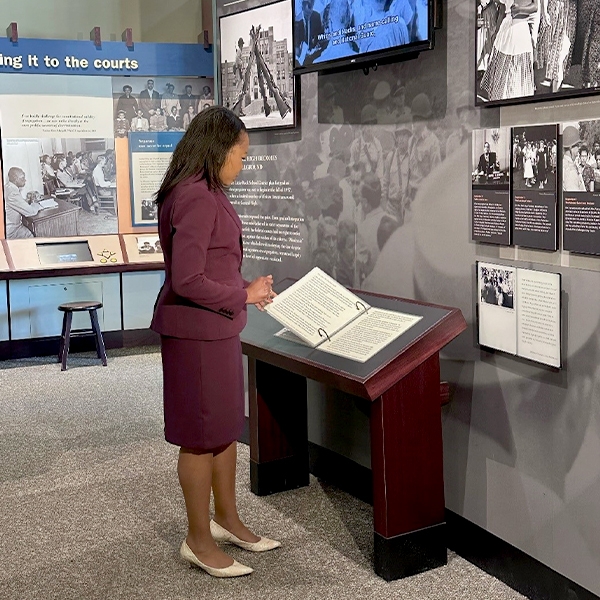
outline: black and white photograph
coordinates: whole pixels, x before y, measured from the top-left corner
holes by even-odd
[[[248,129],[266,129],[295,126],[297,109],[295,102],[295,82],[293,74],[292,9],[291,0],[283,0],[274,3],[221,17],[219,21],[221,84],[220,102],[240,117]]]
[[[600,192],[600,120],[593,121],[569,122],[562,124],[562,145],[563,149],[562,160],[562,179],[563,191],[570,192]]]
[[[476,72],[477,100],[478,104],[501,103],[572,96],[592,92],[600,87],[600,4],[595,0],[474,0],[476,5]]]
[[[139,254],[151,254],[158,253],[162,254],[162,249],[159,238],[156,234],[155,236],[137,236],[136,241]]]
[[[489,304],[513,310],[514,308],[514,299],[515,269],[511,268],[493,267],[479,264],[479,283],[480,301]]]
[[[443,119],[446,113],[447,103],[447,87],[438,85],[440,78],[445,76],[447,69],[444,52],[446,45],[446,38],[439,30],[436,34],[436,52],[423,52],[419,57],[419,65],[417,69],[415,61],[408,60],[395,63],[393,69],[382,67],[365,75],[361,68],[345,72],[320,72],[318,78],[318,122],[328,124],[386,125],[401,124],[410,125],[415,120]],[[465,98],[472,101],[472,93]]]
[[[143,132],[186,131],[193,117],[207,106],[214,103],[214,78],[145,77],[112,77],[114,113],[114,128],[116,137],[127,137],[129,132]]]
[[[512,171],[513,191],[525,191],[532,189],[551,191],[556,191],[557,167],[557,125],[541,125],[539,126],[515,127],[512,131]]]
[[[117,212],[116,171],[114,139],[90,138],[31,138],[27,139],[3,139],[3,161],[6,234],[7,239],[21,239],[35,237],[57,237],[118,233]]]
[[[508,184],[510,171],[510,128],[495,128],[493,129],[480,129],[472,131],[472,180],[473,184],[486,186],[504,184]]]

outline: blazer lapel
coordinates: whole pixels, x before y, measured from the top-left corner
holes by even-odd
[[[239,230],[241,235],[242,229],[242,223],[235,209],[228,199],[222,190],[218,195],[218,196],[223,206],[228,213],[234,221]]]

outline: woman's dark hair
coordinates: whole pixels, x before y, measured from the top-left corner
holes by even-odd
[[[230,150],[240,141],[240,133],[247,130],[244,123],[230,110],[222,106],[213,106],[204,110],[192,119],[188,129],[176,147],[167,170],[157,193],[155,202],[160,205],[175,186],[190,177],[200,175],[207,183],[209,189],[216,190],[221,188],[220,172],[225,163]]]

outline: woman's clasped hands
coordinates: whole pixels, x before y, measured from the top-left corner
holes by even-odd
[[[247,293],[247,304],[254,304],[259,310],[263,311],[266,306],[271,303],[277,294],[272,289],[273,280],[272,275],[268,275],[259,277],[252,281],[246,289]]]

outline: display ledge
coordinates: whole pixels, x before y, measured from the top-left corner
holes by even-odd
[[[161,261],[154,262],[106,265],[92,265],[84,267],[72,267],[45,269],[35,269],[15,271],[8,271],[0,272],[0,280],[17,280],[39,278],[49,278],[61,276],[76,276],[97,275],[107,273],[121,273],[136,272],[157,271],[164,270],[164,263]]]

